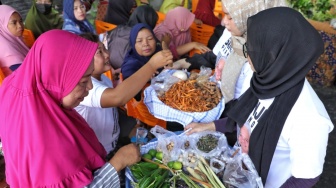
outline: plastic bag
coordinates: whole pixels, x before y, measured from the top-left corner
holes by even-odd
[[[212,69],[207,67],[201,66],[200,71],[196,79],[196,80],[198,84],[202,84],[208,82],[212,73]]]
[[[181,143],[180,137],[173,132],[167,130],[159,126],[155,126],[155,127],[150,130],[150,131],[153,135],[157,137],[158,141],[157,147],[156,148],[157,150],[162,152],[163,154],[162,163],[166,164],[171,161],[177,160],[181,152],[181,147],[182,141]]]
[[[228,188],[262,188],[263,184],[261,183],[261,179],[258,174],[254,167],[253,163],[248,155],[244,153],[243,153],[235,155],[231,160],[229,160],[227,164],[224,172],[223,179],[224,185]]]
[[[157,96],[161,96],[162,95],[167,91],[168,91],[171,86],[177,82],[181,81],[176,77],[171,75],[173,74],[175,70],[165,69],[160,74],[153,78],[152,78],[151,82],[151,86],[153,87],[157,94]]]
[[[210,161],[210,166],[212,170],[213,170],[215,174],[217,174],[223,171],[225,167],[225,163],[222,161],[216,158],[211,158]]]
[[[182,162],[184,168],[188,167],[195,168],[197,166],[199,159],[198,155],[193,149],[189,149],[187,150],[181,150],[181,152],[179,156],[178,161]]]
[[[192,136],[194,140],[193,141],[193,147],[198,154],[206,158],[218,157],[219,155],[227,149],[228,145],[227,140],[224,134],[219,132],[211,131],[205,131],[201,132],[195,133]]]

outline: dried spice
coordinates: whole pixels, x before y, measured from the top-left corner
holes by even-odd
[[[190,76],[189,80],[177,82],[166,92],[158,98],[162,101],[162,102],[171,107],[182,111],[189,112],[201,112],[208,111],[216,107],[220,101],[222,97],[220,90],[217,86],[215,82],[211,82],[207,80],[206,82],[198,82],[194,77]]]
[[[217,147],[219,139],[215,136],[211,134],[207,134],[207,135],[200,137],[197,143],[197,148],[202,151],[208,153]]]

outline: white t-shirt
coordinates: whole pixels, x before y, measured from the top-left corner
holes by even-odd
[[[322,173],[325,155],[328,142],[328,136],[334,127],[326,110],[323,104],[306,79],[304,85],[299,97],[288,116],[278,141],[274,155],[271,164],[266,183],[264,188],[271,188],[280,187],[289,177],[293,176],[297,178],[314,178]],[[251,121],[245,125],[250,125],[249,129],[253,132],[253,130],[258,124],[258,120],[273,102],[273,99],[259,100],[258,107],[257,109],[253,110],[247,121]]]
[[[106,88],[113,88],[111,80],[104,75],[102,75],[101,78],[102,81],[100,81],[92,77],[91,76],[93,87],[93,89],[89,91],[89,95],[80,103],[80,105],[75,108],[78,113],[86,120],[89,125],[94,131],[100,142],[104,147],[107,153],[114,149],[116,146],[120,131],[120,128],[118,122],[118,112],[116,107],[108,108],[102,108],[100,103],[102,94]]]
[[[218,41],[213,49],[213,53],[217,56],[216,63],[217,65],[217,63],[220,58],[224,58],[226,60],[227,58],[233,50],[232,46],[231,33],[226,29],[225,29],[222,35]]]
[[[234,98],[236,99],[240,97],[250,86],[250,82],[253,74],[253,70],[252,70],[250,65],[247,60],[247,62],[243,65],[239,76],[235,86],[235,91]]]

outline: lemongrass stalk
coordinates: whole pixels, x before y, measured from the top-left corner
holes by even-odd
[[[194,171],[195,170],[189,167],[188,167],[186,168],[189,173],[195,178],[199,180],[204,181],[202,177]]]
[[[210,166],[203,157],[200,157],[200,159],[204,165],[208,172],[209,172],[216,182],[217,185],[222,188],[226,188],[225,187],[221,181],[211,168]]]
[[[205,167],[206,166],[204,166],[202,161],[198,161],[198,166],[201,171],[206,175],[209,180],[210,184],[215,188],[220,188],[222,187],[218,187],[217,183],[216,182],[213,178],[211,174],[209,174]]]

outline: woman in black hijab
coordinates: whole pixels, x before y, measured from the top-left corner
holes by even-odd
[[[134,0],[109,0],[107,10],[107,12],[105,16],[104,21],[110,23],[117,25],[124,24],[128,21],[129,18],[132,13],[133,9],[136,8],[136,1]]]
[[[295,187],[302,188],[311,187],[317,182],[322,171],[328,140],[328,134],[333,129],[333,125],[323,104],[305,78],[308,72],[322,53],[324,48],[322,40],[319,34],[300,13],[290,8],[278,7],[262,11],[248,19],[247,26],[247,42],[243,49],[244,54],[248,59],[254,72],[250,84],[250,88],[242,95],[228,112],[228,118],[220,125],[216,125],[215,130],[232,130],[237,126],[238,131],[237,146],[250,156],[261,179],[266,188],[273,187],[291,188]]]

